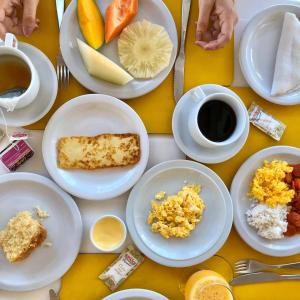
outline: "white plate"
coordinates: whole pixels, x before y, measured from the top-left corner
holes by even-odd
[[[170,72],[174,64],[177,52],[178,44],[177,30],[172,15],[162,0],[139,0],[139,10],[138,14],[132,22],[145,19],[153,23],[161,25],[167,30],[174,45],[173,51],[169,67],[162,71],[158,76],[153,79],[147,80],[134,80],[124,86],[115,85],[95,78],[89,75],[82,61],[77,45],[76,38],[84,40],[78,24],[76,8],[76,1],[73,0],[65,12],[60,32],[60,46],[63,57],[73,76],[84,86],[88,89],[96,93],[107,94],[122,99],[128,99],[138,97],[146,94],[153,90],[161,84]],[[121,66],[118,56],[117,45],[117,38],[110,43],[101,47],[100,52]],[[96,0],[96,1],[104,17],[106,9],[112,0]]]
[[[5,108],[3,110],[6,120],[8,126],[16,127],[20,127],[29,125],[34,123],[38,121],[42,118],[49,112],[55,101],[57,94],[58,85],[57,80],[56,74],[54,68],[52,64],[45,54],[38,49],[28,44],[19,42],[19,49],[25,53],[32,61],[33,65],[35,66],[40,78],[40,88],[38,94],[36,98],[31,104],[26,107],[16,110],[12,112],[6,112]],[[0,124],[5,124],[4,120],[0,116]]]
[[[273,97],[270,95],[271,91],[277,52],[283,23],[283,20],[285,12],[295,13],[299,19],[300,17],[300,7],[292,5],[275,5],[264,10],[251,19],[246,28],[242,37],[240,47],[240,63],[243,74],[250,87],[258,94],[267,100],[276,104],[285,105],[294,105],[300,103],[300,90],[288,94],[283,96]]]
[[[230,196],[226,187],[222,181],[213,171],[198,163],[190,161],[180,160],[168,161],[160,164],[147,171],[133,189],[130,194],[127,205],[126,214],[126,219],[129,231],[133,240],[143,253],[151,259],[161,264],[174,267],[185,267],[199,263],[212,256],[216,253],[226,240],[230,231],[232,224],[232,205]],[[185,180],[189,184],[195,183],[202,185],[203,189],[201,195],[206,205],[202,221],[187,239],[181,239],[171,238],[167,240],[163,238],[158,234],[151,231],[150,227],[147,223],[147,217],[151,207],[151,201],[157,192],[161,191],[165,191],[170,195],[177,193],[185,184]]]
[[[127,290],[119,291],[104,298],[103,300],[167,300],[169,299],[160,294],[153,291],[142,289],[129,289]]]
[[[209,164],[221,163],[231,158],[240,151],[246,142],[249,132],[249,121],[241,138],[235,142],[234,145],[219,147],[213,149],[204,147],[195,142],[190,134],[188,127],[188,119],[192,109],[192,105],[191,94],[198,86],[185,94],[177,104],[173,114],[172,127],[174,138],[179,148],[189,157],[197,161]],[[236,94],[229,89],[218,85],[211,84],[208,84],[200,86],[204,93],[207,95],[214,93],[227,93],[241,100]],[[248,121],[248,113],[246,107],[244,107],[245,111],[245,117]]]
[[[287,237],[280,240],[268,240],[258,236],[257,232],[247,224],[245,213],[250,208],[251,202],[247,196],[252,179],[257,169],[263,165],[264,160],[272,161],[273,160],[284,160],[290,163],[300,163],[300,149],[287,146],[277,146],[275,147],[270,147],[258,152],[245,161],[236,174],[231,185],[231,193],[234,209],[234,223],[236,228],[240,235],[249,246],[262,253],[268,255],[282,257],[297,254],[300,252],[300,235],[296,235],[292,237]]]
[[[102,200],[116,197],[128,191],[137,181],[143,173],[146,167],[149,155],[149,144],[147,132],[142,121],[133,109],[123,102],[110,96],[93,94],[81,96],[69,101],[58,109],[49,121],[44,133],[42,150],[46,167],[52,178],[64,189],[71,194],[80,198],[91,200]],[[57,163],[57,143],[59,139],[64,136],[94,136],[102,133],[136,133],[140,135],[141,153],[141,157],[139,162],[132,166],[89,171],[85,170],[66,170],[58,168]]]
[[[19,212],[26,210],[33,211],[34,207],[39,206],[51,216],[43,221],[48,233],[47,241],[52,243],[51,247],[42,246],[33,251],[31,255],[23,261],[12,264],[8,263],[1,251],[0,254],[0,289],[11,291],[27,291],[43,287],[53,282],[61,277],[72,265],[78,254],[81,241],[82,229],[81,215],[73,199],[50,180],[41,176],[30,173],[13,173],[0,176],[0,228],[3,229],[9,220]]]

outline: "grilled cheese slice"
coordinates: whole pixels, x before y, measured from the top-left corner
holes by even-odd
[[[102,134],[94,137],[78,136],[64,137],[59,140],[58,145],[58,164],[60,168],[67,169],[82,169],[91,170],[103,168],[120,167],[135,164],[140,160],[140,142],[138,134]]]

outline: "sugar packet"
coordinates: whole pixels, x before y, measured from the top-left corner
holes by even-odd
[[[129,245],[111,265],[107,267],[107,268],[101,275],[100,273],[99,279],[103,281],[108,287],[112,291],[116,290],[139,265],[144,261],[144,257],[133,245]]]
[[[280,141],[281,138],[286,128],[286,125],[280,121],[269,114],[254,102],[253,102],[250,107],[248,111],[249,117],[249,121],[256,127],[274,139],[278,141]]]

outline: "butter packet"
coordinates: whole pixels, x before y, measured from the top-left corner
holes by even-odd
[[[108,287],[111,291],[116,290],[139,265],[144,261],[144,257],[133,245],[129,245],[111,265],[107,267],[107,268],[101,275],[100,273],[99,279],[103,281]]]
[[[254,102],[253,102],[250,107],[248,111],[249,117],[249,121],[256,127],[277,141],[281,141],[280,140],[286,128],[286,125],[265,111],[259,106]]]

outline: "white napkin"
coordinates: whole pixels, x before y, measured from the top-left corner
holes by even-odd
[[[83,238],[80,250],[81,253],[95,253],[100,252],[94,248],[89,239],[89,229],[95,219],[102,215],[110,213],[116,214],[123,219],[125,219],[125,210],[128,196],[128,192],[116,198],[104,201],[89,201],[81,199],[75,199],[81,213],[83,222]],[[175,159],[185,159],[185,155],[178,148],[172,136],[168,135],[150,135],[150,147],[149,160],[147,168],[149,168],[163,161]],[[30,137],[28,141],[35,152],[34,156],[20,167],[16,172],[31,172],[50,177],[45,167],[42,156],[42,143],[43,131],[30,131]],[[58,281],[42,289],[31,292],[20,293],[0,291],[0,300],[49,300],[49,289],[53,288],[56,292],[59,289],[60,281]],[[0,144],[0,150],[8,142],[4,140]],[[0,169],[0,174],[4,174],[8,172],[6,169]],[[127,243],[131,240],[129,237]],[[16,128],[14,131],[18,131]]]
[[[296,15],[292,13],[285,13],[282,31],[278,49],[277,54],[275,66],[274,76],[271,93],[272,96],[277,96],[286,94],[295,90],[300,87],[300,23]]]

